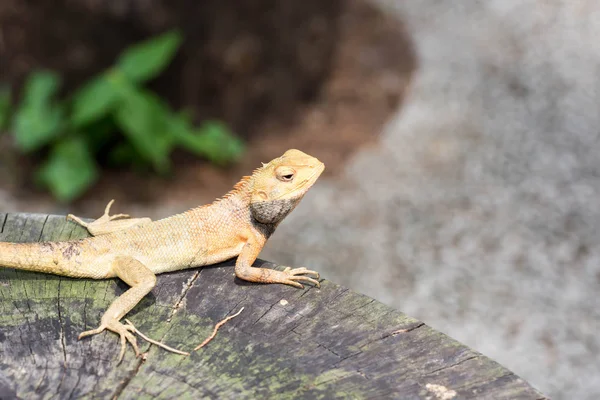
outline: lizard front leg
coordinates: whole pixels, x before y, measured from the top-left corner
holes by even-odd
[[[106,329],[114,332],[120,335],[121,345],[121,349],[119,353],[119,361],[120,363],[125,353],[127,341],[131,344],[137,356],[139,356],[139,350],[135,336],[131,333],[133,330],[132,326],[125,325],[119,322],[145,295],[149,293],[156,284],[156,277],[153,272],[140,262],[133,258],[129,257],[118,257],[113,261],[112,269],[115,274],[131,287],[131,288],[115,300],[101,318],[101,325],[96,329],[85,331],[79,335],[79,339],[88,336],[100,333]]]
[[[111,207],[114,202],[113,198],[107,205],[103,216],[90,223],[86,223],[79,218],[71,214],[67,215],[66,219],[77,223],[87,229],[91,235],[96,236],[123,230],[138,225],[152,222],[150,218],[129,218],[129,214],[119,214],[110,216],[109,213]]]
[[[319,277],[319,273],[305,268],[298,268],[292,269],[288,266],[284,271],[280,271],[264,268],[251,267],[262,249],[264,243],[252,237],[244,246],[237,259],[235,267],[235,273],[238,278],[251,282],[268,283],[278,283],[290,285],[299,288],[304,288],[300,282],[307,282],[313,284],[320,288]],[[304,275],[313,275],[316,279]]]

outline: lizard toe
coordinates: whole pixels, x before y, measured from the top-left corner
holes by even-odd
[[[320,274],[318,272],[302,267],[293,269],[290,267],[286,267],[283,272],[288,276],[287,279],[294,281],[301,281],[310,283],[320,288],[320,282],[317,280],[320,278]],[[309,277],[303,275],[311,275],[315,277],[313,278]]]
[[[86,227],[89,225],[76,216],[72,214],[68,214],[66,217],[66,220],[74,222],[84,227]]]
[[[126,337],[122,332],[120,335],[120,343],[121,347],[119,353],[118,359],[118,363],[121,363],[123,359],[126,349],[127,344]]]
[[[320,282],[312,278],[305,276],[291,276],[287,279],[289,279],[293,281],[300,281],[310,283],[317,287],[320,287]]]
[[[128,214],[117,214],[108,217],[109,221],[112,221],[117,219],[130,218],[130,215]]]
[[[141,354],[140,353],[137,343],[136,337],[132,334],[128,325],[125,325],[115,319],[111,319],[106,322],[106,329],[116,333],[120,336],[120,343],[121,347],[119,353],[118,359],[118,363],[122,362],[127,346],[127,342],[131,345],[137,357]]]
[[[119,332],[120,337],[120,341],[121,347],[119,352],[118,363],[121,363],[124,357],[127,345],[127,341],[132,346],[137,358],[140,354],[136,339],[129,331],[125,329],[124,331]]]
[[[138,346],[136,337],[131,333],[129,332],[128,331],[125,335],[125,336],[127,340],[133,348],[133,349],[137,358],[138,357],[140,356],[140,351]]]
[[[288,266],[284,271],[284,272],[288,272],[294,275],[304,274],[309,275],[313,275],[316,279],[320,279],[320,274],[316,271],[310,270],[306,268],[303,267],[292,269]]]
[[[300,283],[295,281],[288,278],[280,282],[281,283],[296,287],[300,289],[302,289],[305,287]]]
[[[85,337],[101,333],[102,332],[106,329],[106,326],[102,325],[101,326],[95,329],[82,332],[78,337],[78,340],[80,340]]]
[[[108,217],[110,212],[110,210],[115,201],[115,199],[111,199],[105,208],[104,215],[102,215]]]

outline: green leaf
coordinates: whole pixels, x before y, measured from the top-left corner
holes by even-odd
[[[40,183],[49,188],[54,197],[63,202],[68,202],[78,197],[95,182],[98,176],[98,172],[97,167],[84,142],[81,138],[75,137],[71,137],[60,141],[54,145],[47,161],[41,166],[37,172],[37,178]]]
[[[48,143],[60,134],[63,123],[63,109],[52,103],[53,98],[60,86],[60,81],[57,75],[46,71],[31,73],[25,85],[23,96],[21,103],[15,113],[12,129],[16,144],[19,149],[26,152],[36,150]]]
[[[178,30],[174,30],[159,36],[135,45],[124,51],[117,61],[117,67],[128,78],[132,81],[137,83],[142,82],[155,77],[170,63],[181,44],[183,39],[181,34]]]
[[[204,157],[216,164],[223,165],[238,160],[243,152],[244,147],[242,141],[231,133],[227,127],[222,123],[214,121],[205,121],[199,129],[192,127],[190,122],[186,118],[178,116],[170,119],[169,124],[170,130],[182,147],[193,153]]]
[[[94,122],[110,113],[117,103],[119,98],[119,93],[115,86],[111,80],[111,73],[106,73],[90,81],[74,93],[72,101],[72,109],[71,122],[74,127],[79,127]]]
[[[25,83],[24,88],[22,104],[28,105],[32,105],[37,107],[45,105],[49,103],[60,87],[61,82],[58,75],[49,71],[42,70],[40,71],[32,72]]]
[[[40,148],[48,143],[59,135],[63,119],[63,114],[61,108],[46,109],[20,108],[17,112],[13,121],[13,133],[17,147],[25,152],[30,152]]]
[[[7,126],[11,110],[11,96],[10,89],[4,86],[0,86],[0,133]]]
[[[156,171],[162,173],[167,171],[169,167],[169,156],[174,144],[172,138],[165,129],[165,121],[168,115],[168,110],[158,97],[149,92],[144,92],[129,88],[123,88],[122,94],[122,103],[115,111],[114,115],[117,123],[131,143],[141,156],[151,163]]]

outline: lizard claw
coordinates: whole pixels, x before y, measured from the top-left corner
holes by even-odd
[[[82,332],[78,337],[78,340],[80,340],[85,337],[93,335],[98,334],[105,330],[106,328],[105,326],[101,325],[101,326],[95,329]]]
[[[310,283],[320,289],[320,283],[317,279],[321,277],[318,272],[304,268],[304,267],[292,269],[291,267],[286,267],[283,271],[286,275],[286,284],[300,288],[303,288],[303,285],[298,281]],[[302,274],[313,275],[316,279],[314,279],[308,276],[300,275]]]
[[[136,357],[140,357],[140,353],[135,336],[131,333],[131,329],[130,327],[119,322],[115,319],[107,321],[103,321],[99,328],[86,331],[81,333],[78,338],[79,340],[87,336],[98,334],[107,329],[120,335],[120,340],[121,348],[119,353],[118,362],[119,363],[123,360],[124,354],[127,346],[127,342],[129,342],[135,351]]]
[[[101,221],[105,221],[103,220],[111,221],[122,218],[130,218],[130,214],[124,214],[110,215],[110,210],[112,206],[115,201],[113,198],[107,205],[105,209],[104,215],[98,220]]]
[[[87,223],[83,221],[79,218],[72,214],[68,214],[66,217],[67,222],[68,221],[72,221],[86,228],[88,227],[88,223]]]
[[[96,236],[130,228],[131,227],[140,224],[150,222],[150,218],[139,218],[131,219],[129,214],[122,214],[110,215],[110,210],[115,200],[111,200],[107,205],[102,216],[92,222],[85,222],[79,218],[71,214],[66,217],[68,221],[72,221],[86,228],[91,235]]]
[[[105,208],[104,216],[108,216],[111,208],[115,201],[115,199],[111,199]]]
[[[66,217],[66,221],[72,221],[86,228],[89,228],[93,226],[104,224],[111,221],[118,219],[126,218],[130,218],[130,214],[124,214],[110,215],[109,213],[112,206],[115,200],[113,198],[107,205],[104,213],[101,217],[90,223],[86,223],[78,217],[72,214],[68,214]]]
[[[135,352],[136,357],[140,357],[140,352],[137,344],[137,340],[133,334],[127,329],[123,329],[125,330],[118,332],[120,336],[121,349],[119,353],[118,364],[122,361],[127,346],[126,345],[128,341],[131,344]]]

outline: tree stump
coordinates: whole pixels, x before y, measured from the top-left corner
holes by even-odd
[[[370,398],[437,399],[470,398],[540,399],[545,397],[520,378],[495,362],[420,322],[365,296],[324,280],[320,289],[310,287],[302,290],[282,285],[263,285],[244,282],[234,277],[233,260],[218,265],[159,275],[157,287],[126,317],[145,335],[188,352],[210,335],[216,322],[244,307],[240,315],[223,326],[208,345],[187,357],[167,352],[138,338],[142,350],[147,353],[145,359],[136,358],[129,346],[122,364],[117,364],[119,337],[110,331],[77,341],[79,332],[98,327],[101,316],[115,298],[128,288],[119,279],[101,280],[78,279],[0,268],[0,399],[61,398],[178,399],[218,398]],[[89,236],[84,229],[60,216],[25,214],[0,214],[0,241],[23,242],[68,240]],[[258,260],[255,265],[278,268],[267,261]]]

